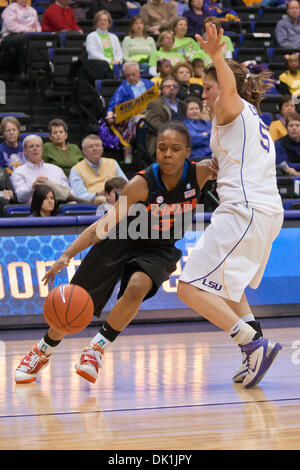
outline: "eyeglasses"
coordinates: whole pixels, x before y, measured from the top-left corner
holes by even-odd
[[[163,88],[178,88],[178,85],[177,84],[174,84],[170,85],[163,85]]]

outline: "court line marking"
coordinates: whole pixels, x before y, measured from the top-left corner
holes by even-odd
[[[61,412],[45,413],[22,414],[10,415],[4,415],[0,416],[0,419],[11,418],[36,417],[43,416],[52,416],[75,415],[97,413],[111,413],[134,412],[142,411],[163,410],[180,409],[184,408],[207,407],[215,406],[238,405],[252,404],[265,403],[270,403],[292,401],[299,401],[300,397],[296,397],[294,398],[281,398],[270,400],[243,401],[234,402],[208,403],[202,404],[180,405],[161,406],[145,408],[146,407],[136,408],[105,410],[78,411]]]

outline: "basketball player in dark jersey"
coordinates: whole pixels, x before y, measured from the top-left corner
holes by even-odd
[[[163,282],[174,272],[182,252],[175,247],[175,242],[183,236],[184,229],[188,228],[186,221],[191,222],[204,185],[208,179],[215,179],[217,170],[214,161],[208,160],[196,164],[189,161],[190,145],[190,137],[186,127],[180,122],[171,122],[163,126],[157,135],[157,162],[139,173],[126,185],[114,207],[101,219],[86,229],[65,251],[43,278],[45,284],[53,280],[55,276],[76,254],[93,245],[70,282],[79,285],[88,291],[94,301],[94,312],[98,317],[111,296],[117,283],[121,281],[118,299],[99,331],[84,350],[76,366],[76,372],[88,381],[95,383],[102,360],[103,352],[117,337],[136,315],[142,302],[155,294]],[[48,364],[53,349],[65,336],[49,327],[48,332],[21,362],[15,373],[15,382],[20,383],[36,381],[38,372]]]

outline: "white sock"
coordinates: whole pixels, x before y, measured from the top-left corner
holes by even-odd
[[[255,321],[255,318],[253,314],[251,313],[252,314],[248,314],[242,317],[241,316],[241,320],[243,320],[245,322]]]
[[[44,337],[37,343],[37,349],[48,356],[49,355],[51,354],[54,347],[52,347],[45,342]]]
[[[106,349],[111,343],[111,341],[110,341],[106,338],[99,332],[98,332],[95,337],[91,340],[90,345],[91,347],[96,344],[102,348],[102,349]]]
[[[247,344],[252,341],[257,332],[249,325],[245,323],[241,318],[237,323],[233,325],[231,329],[230,328],[229,333],[232,339],[236,342],[241,345],[243,345]]]

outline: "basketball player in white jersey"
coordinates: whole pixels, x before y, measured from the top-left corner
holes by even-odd
[[[195,36],[201,46],[210,56],[213,63],[205,69],[203,81],[203,97],[210,110],[213,126],[210,145],[219,165],[217,188],[220,204],[212,216],[211,223],[197,243],[182,273],[178,287],[178,295],[180,299],[208,320],[230,334],[233,340],[240,346],[243,356],[243,363],[232,379],[242,383],[247,389],[253,387],[261,381],[282,346],[263,338],[247,301],[244,291],[247,286],[257,288],[262,278],[270,253],[272,245],[281,228],[283,220],[283,209],[276,182],[274,145],[266,127],[258,115],[259,105],[263,95],[270,85],[270,77],[264,73],[251,77],[242,66],[234,61],[224,60],[222,53],[222,43],[223,29],[218,34],[214,25],[210,22],[206,26],[207,38],[205,42],[201,36]]]

